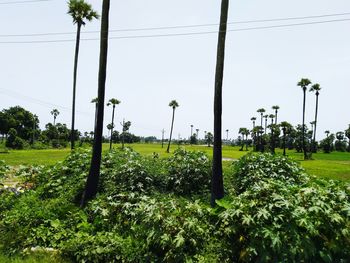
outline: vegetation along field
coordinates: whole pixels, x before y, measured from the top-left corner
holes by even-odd
[[[247,37],[253,30],[283,30],[287,26],[321,25],[349,20],[343,16],[350,15],[349,12],[277,19],[249,19],[233,22],[228,21],[229,0],[221,0],[220,13],[217,1],[190,0],[176,16],[190,13],[191,21],[196,21],[196,17],[206,17],[206,24],[147,27],[145,25],[132,28],[132,23],[146,16],[138,16],[139,5],[135,10],[133,19],[128,12],[122,10],[133,1],[119,1],[117,19],[109,19],[111,9],[117,1],[91,1],[103,4],[99,12],[84,0],[52,1],[52,0],[0,1],[1,11],[8,6],[44,5],[51,7],[41,14],[50,15],[50,21],[56,23],[59,16],[51,16],[58,10],[68,9],[64,12],[76,28],[76,32],[58,32],[49,22],[51,32],[22,34],[12,32],[13,23],[7,23],[7,33],[0,33],[2,48],[39,46],[40,54],[28,49],[1,52],[6,57],[11,54],[11,61],[1,59],[0,66],[3,65],[2,86],[7,82],[12,85],[0,93],[12,96],[17,106],[5,103],[0,113],[0,262],[110,263],[111,262],[174,262],[174,263],[199,263],[261,262],[325,262],[350,263],[350,127],[346,114],[336,119],[335,109],[345,105],[338,87],[347,81],[341,78],[340,62],[334,52],[341,49],[340,46],[329,48],[330,53],[321,44],[334,42],[349,49],[345,41],[338,41],[333,34],[318,34],[318,37],[328,36],[327,42],[317,39],[317,49],[311,31],[308,31],[307,41],[298,41],[298,45],[287,45],[293,30],[283,37],[272,39],[285,53],[270,45],[267,50],[260,36],[255,42],[244,37],[247,44],[241,45],[238,37],[233,42],[249,50],[228,50],[238,73],[229,68],[230,77],[224,80],[225,48],[232,40],[226,41],[226,33],[239,34],[240,31]],[[67,58],[68,51],[59,53],[60,48],[75,42],[71,108],[59,104],[66,103],[67,65],[59,63],[61,56]],[[301,59],[307,56],[302,53],[287,59],[283,57],[299,46],[306,51],[306,43],[322,52],[308,52],[318,55],[333,54],[331,58]],[[37,87],[45,85],[42,96],[56,100],[55,103],[13,92],[19,85],[28,91],[35,92]],[[295,91],[284,89],[290,86],[290,77],[296,72],[315,72],[312,75],[323,83],[322,85],[304,77],[292,84]],[[48,108],[40,117],[25,108],[27,103],[20,104],[17,99]],[[107,73],[108,50],[117,47],[118,64],[109,63],[111,68]],[[215,67],[205,55],[215,58],[206,45],[214,34],[217,33],[217,42],[212,42],[211,47],[216,47]],[[110,23],[121,22],[124,13],[129,16],[125,29],[110,29]],[[195,50],[174,40],[200,38]],[[213,105],[209,109],[207,80],[214,83]],[[100,19],[100,30],[85,31],[85,26]],[[298,10],[306,11],[307,2],[289,1]],[[216,68],[214,82],[200,67]],[[247,116],[252,103],[270,103],[269,109],[254,104],[254,114]],[[152,14],[144,11],[158,1],[147,1],[141,10],[150,19]],[[278,58],[272,56],[255,64],[263,54],[273,51]],[[155,21],[169,17],[164,10],[154,15]],[[33,19],[38,16],[19,12],[17,18]],[[78,67],[80,45],[84,45],[81,54],[84,67]],[[213,24],[211,14],[217,11],[218,24]],[[142,48],[128,42],[142,39]],[[166,47],[170,36],[177,48]],[[156,9],[170,7],[175,2],[158,5]],[[327,65],[327,74],[322,74],[319,65]],[[223,83],[234,86],[223,93]],[[36,75],[35,84],[30,85],[30,75]],[[49,43],[57,47],[49,52],[46,49]],[[278,85],[278,91],[271,92],[269,86]],[[98,67],[97,79],[89,78]],[[99,42],[99,58],[97,63],[96,42]],[[273,67],[268,63],[276,60],[281,64]],[[91,83],[99,83],[91,94]],[[294,40],[307,39],[301,33]],[[264,32],[265,40],[271,40],[269,33]],[[22,63],[31,58],[31,67]],[[295,65],[290,61],[295,57],[300,61]],[[161,96],[170,94],[180,100]],[[246,1],[238,1],[235,10]],[[223,101],[229,101],[229,107],[223,107]],[[205,29],[216,25],[217,31]],[[181,66],[171,56],[178,56]],[[98,97],[88,98],[83,95],[93,94]],[[209,3],[212,5],[206,12],[204,6]],[[245,28],[231,28],[234,26],[248,25]],[[285,68],[289,71],[284,74],[278,70]],[[123,103],[111,94],[123,98]],[[66,123],[68,109],[70,124]],[[162,48],[155,47],[162,40]],[[127,83],[120,80],[127,75]],[[295,125],[281,118],[291,119]],[[244,64],[236,61],[243,57]],[[184,0],[176,1],[178,7]],[[19,23],[23,29],[27,23]],[[52,66],[58,65],[57,73]],[[25,85],[17,81],[24,79]],[[187,111],[178,114],[179,109]],[[328,89],[324,94],[323,85]]]

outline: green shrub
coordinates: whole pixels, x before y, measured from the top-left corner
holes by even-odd
[[[0,183],[1,181],[1,180],[5,178],[7,174],[9,169],[10,169],[3,160],[0,160]]]
[[[207,155],[203,152],[187,151],[181,148],[175,151],[173,156],[169,158],[166,162],[166,166],[168,171],[168,176],[167,189],[177,194],[183,195],[187,195],[201,193],[204,191],[209,191],[210,186],[211,172],[211,164]]]
[[[303,168],[300,165],[284,156],[268,154],[247,154],[234,163],[234,173],[232,185],[236,188],[237,193],[241,193],[256,185],[255,184],[271,179],[283,181],[285,184],[292,185],[298,184],[299,185],[306,183],[309,179]]]
[[[124,150],[115,150],[105,155],[102,161],[101,172],[101,192],[106,192],[110,194],[121,191],[151,192],[156,189],[161,190],[164,188],[164,170],[161,159],[155,158],[147,158],[135,152],[129,148],[125,148]]]
[[[345,262],[350,256],[350,208],[349,201],[350,188],[339,186],[334,181],[324,182],[325,187],[315,183],[311,183],[301,187],[297,185],[290,185],[281,180],[268,179],[255,184],[246,191],[237,196],[233,196],[228,199],[217,202],[223,211],[219,212],[219,227],[218,232],[222,242],[222,257],[229,257],[231,261],[254,262]]]

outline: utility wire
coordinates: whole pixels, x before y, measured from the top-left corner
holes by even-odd
[[[29,0],[27,1],[13,1],[9,2],[9,1],[4,2],[0,2],[0,5],[6,5],[17,4],[32,3],[43,2],[54,1],[52,0]]]
[[[0,93],[17,99],[21,99],[25,101],[39,105],[50,108],[54,107],[63,110],[67,111],[71,111],[71,108],[48,102],[38,99],[25,95],[22,94],[17,92],[2,88],[0,88]],[[90,116],[92,115],[86,112],[78,111],[77,112],[77,113],[88,116]]]
[[[237,21],[227,23],[228,25],[239,24],[243,24],[258,23],[267,22],[288,21],[292,20],[311,19],[327,17],[333,17],[350,15],[350,12],[346,13],[327,14],[310,16],[296,17],[281,18],[271,19],[253,20]],[[207,24],[185,25],[172,26],[158,27],[139,28],[121,29],[114,29],[108,31],[110,32],[131,32],[140,31],[163,30],[173,29],[192,28],[203,27],[214,26],[218,26],[219,24],[212,23],[214,24]],[[49,33],[43,33],[21,34],[4,34],[0,35],[0,37],[24,37],[41,36],[64,35],[75,35],[77,32],[51,32]],[[86,31],[80,32],[83,34],[91,34],[100,33],[100,31]]]
[[[330,23],[350,21],[350,17],[349,19],[341,19],[329,20],[309,22],[297,23],[290,24],[272,25],[268,26],[252,27],[236,29],[230,29],[226,31],[228,32],[251,31],[256,30],[260,30],[276,28],[292,27],[299,26],[310,25]],[[185,36],[200,35],[213,34],[217,34],[219,31],[207,31],[203,32],[197,32],[179,33],[161,34],[143,35],[125,36],[121,36],[109,37],[110,40],[119,39],[128,39],[149,38],[170,37]],[[30,41],[32,40],[26,41],[1,41],[0,44],[24,44],[47,43],[52,43],[73,42],[77,40],[73,39],[59,39],[57,40],[37,40]],[[99,40],[99,38],[85,38],[80,41],[92,41]]]

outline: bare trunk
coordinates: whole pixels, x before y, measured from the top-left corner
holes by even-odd
[[[110,150],[109,148],[110,152],[112,148],[112,137],[113,133],[114,121],[115,107],[115,105],[113,105],[112,118],[112,123],[111,121],[112,125],[111,129],[110,144]]]
[[[174,121],[175,107],[173,107],[173,112],[172,119],[171,128],[169,140],[167,150],[166,152],[169,153],[172,136],[173,128]]]
[[[77,25],[76,45],[75,50],[74,69],[73,78],[73,91],[72,108],[72,112],[71,131],[71,150],[73,150],[75,146],[74,144],[75,142],[74,134],[75,126],[75,112],[76,92],[76,87],[77,75],[78,57],[79,53],[80,37],[81,27],[81,23],[78,22]]]
[[[229,4],[229,0],[222,0],[221,5],[221,11],[219,33],[218,38],[217,53],[216,68],[215,81],[214,104],[214,131],[213,154],[213,159],[211,187],[211,206],[216,206],[216,200],[220,199],[224,197],[224,191],[222,169],[222,89],[224,68],[225,48],[226,37],[227,21]]]
[[[100,50],[99,72],[98,85],[98,97],[97,114],[97,118],[95,128],[95,137],[93,145],[92,157],[91,162],[89,173],[86,184],[85,190],[82,197],[81,206],[84,206],[88,200],[92,199],[97,194],[98,185],[100,174],[100,169],[102,146],[103,121],[104,113],[105,86],[107,65],[108,40],[109,14],[110,0],[103,0],[102,13],[101,29]]]

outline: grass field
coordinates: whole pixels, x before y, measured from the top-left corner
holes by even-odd
[[[318,153],[312,155],[314,160],[304,161],[302,153],[297,153],[294,151],[288,151],[287,153],[289,157],[301,163],[302,166],[306,169],[309,174],[332,179],[337,179],[346,181],[350,181],[350,153],[345,152],[334,152],[330,154]],[[34,164],[47,165],[51,165],[63,160],[69,153],[71,149],[64,149],[27,150],[16,150],[0,154],[0,160],[4,160],[9,165],[13,165],[13,166]],[[150,156],[155,153],[162,157],[169,156],[166,152],[166,144],[163,149],[160,144],[134,144],[130,145],[127,145],[143,155],[148,155]],[[247,153],[247,151],[239,151],[239,147],[223,146],[223,158],[234,159],[238,159]],[[189,150],[198,150],[206,152],[210,157],[212,154],[212,147],[193,145],[188,145],[184,147]],[[103,150],[107,151],[109,146],[108,144],[103,144]],[[175,145],[172,145],[171,151],[174,151],[179,146]],[[116,145],[113,147],[120,147],[120,145]],[[280,149],[277,154],[281,154]]]

